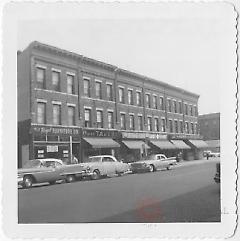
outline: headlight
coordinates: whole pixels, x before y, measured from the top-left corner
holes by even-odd
[[[90,171],[91,168],[89,166],[85,169],[88,171]]]

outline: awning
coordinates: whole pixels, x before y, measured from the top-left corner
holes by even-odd
[[[135,141],[131,140],[133,141],[121,141],[130,149],[143,149],[144,145],[145,147],[145,149],[150,149],[150,147],[142,141],[137,141],[133,140]]]
[[[183,140],[171,140],[172,143],[179,149],[191,149],[191,147],[186,144]]]
[[[175,145],[174,145],[170,142],[167,140],[151,140],[151,143],[161,149],[176,149]]]
[[[208,148],[208,146],[206,142],[202,140],[189,140],[189,142],[193,144],[196,148]]]
[[[82,138],[87,142],[94,148],[116,148],[121,146],[116,142],[110,138]]]
[[[219,148],[220,146],[220,140],[206,140],[208,141],[204,141],[207,143],[208,147],[213,148]]]

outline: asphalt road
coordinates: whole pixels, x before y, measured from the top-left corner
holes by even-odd
[[[95,181],[88,180],[68,184],[64,183],[51,186],[47,185],[38,186],[27,190],[19,189],[18,194],[19,207],[18,211],[19,223],[52,223],[101,222],[216,222],[220,221],[220,186],[213,181],[216,160],[211,159],[208,161],[197,161],[193,164],[187,163],[181,164],[169,171],[160,171],[152,173],[134,174],[130,174],[125,176],[112,178],[107,178]]]

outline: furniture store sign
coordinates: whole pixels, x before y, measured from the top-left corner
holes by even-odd
[[[167,135],[160,134],[158,133],[136,132],[122,132],[122,138],[129,139],[147,139],[145,138],[152,139],[167,139]]]

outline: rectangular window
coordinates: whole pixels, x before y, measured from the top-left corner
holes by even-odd
[[[124,103],[124,89],[120,87],[119,90],[119,101],[120,103]]]
[[[37,123],[40,124],[46,124],[46,103],[38,102],[37,105]]]
[[[134,130],[135,129],[134,122],[134,115],[129,115],[129,128],[130,130]]]
[[[138,116],[138,126],[139,130],[143,130],[143,117],[142,116]]]
[[[84,87],[84,96],[89,97],[90,97],[90,81],[88,79],[84,79],[83,81]]]
[[[195,124],[191,123],[191,134],[194,134],[194,125]]]
[[[146,107],[150,108],[151,107],[150,102],[150,95],[148,94],[146,94]]]
[[[187,104],[183,105],[185,106],[185,115],[188,115],[188,105]]]
[[[185,122],[185,132],[188,133],[189,133],[189,123],[187,122]]]
[[[177,113],[178,112],[177,107],[177,102],[176,101],[172,102],[174,103],[174,112]]]
[[[161,121],[161,130],[162,132],[166,132],[166,122],[164,118],[162,118]]]
[[[175,133],[178,133],[178,121],[176,120],[174,121],[175,129]]]
[[[74,83],[74,76],[72,75],[67,75],[67,93],[70,94],[75,94]]]
[[[87,127],[91,127],[91,109],[85,109],[84,114],[84,120],[85,118],[84,126]]]
[[[71,106],[68,106],[68,125],[70,126],[74,126],[75,124],[75,107]]]
[[[108,112],[108,127],[109,129],[113,129],[114,128],[113,117],[113,112]]]
[[[160,97],[160,109],[163,110],[164,110],[164,98],[162,97]]]
[[[112,101],[113,99],[113,94],[112,85],[111,84],[107,84],[107,100]]]
[[[122,114],[121,112],[120,117],[120,126],[122,130],[126,130],[126,125],[125,114]]]
[[[36,70],[36,82],[37,80],[36,86],[37,88],[44,89],[46,88],[46,78],[45,69],[41,68],[38,67]]]
[[[102,99],[102,95],[101,82],[96,82],[95,85],[96,94],[96,98],[101,99]]]
[[[169,120],[169,130],[171,134],[173,131],[173,121],[171,120]]]
[[[147,117],[147,123],[148,131],[152,131],[152,118],[151,117]]]
[[[172,112],[172,103],[170,99],[167,100],[168,108],[168,112]]]
[[[183,123],[184,122],[180,121],[180,132],[183,133]]]
[[[53,90],[58,91],[60,91],[60,72],[53,71],[52,74],[52,84]]]
[[[154,118],[154,127],[155,131],[159,132],[159,119],[158,118]]]
[[[156,109],[157,109],[157,96],[153,96],[153,108]]]
[[[136,102],[137,106],[141,106],[142,105],[141,100],[141,92],[136,92]]]
[[[198,128],[198,124],[196,122],[195,127],[195,134],[198,134],[199,133]]]
[[[190,115],[193,116],[193,106],[190,106]]]
[[[194,108],[195,115],[197,118],[198,114],[198,111],[196,105]]]
[[[133,105],[133,91],[132,90],[128,90],[128,104]]]
[[[182,111],[182,102],[178,102],[179,104],[179,113],[182,113],[180,114],[184,113]]]
[[[101,110],[97,110],[96,114],[97,112],[97,128],[103,128],[103,112]]]
[[[54,104],[53,107],[53,124],[56,125],[61,125],[61,105]]]

